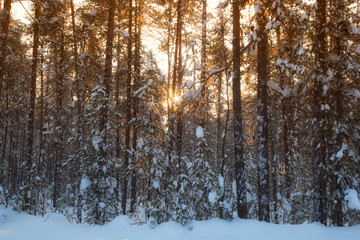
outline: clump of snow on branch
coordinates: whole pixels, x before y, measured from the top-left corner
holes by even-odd
[[[347,189],[345,192],[345,198],[344,198],[347,202],[348,207],[351,209],[358,210],[360,211],[360,201],[358,197],[357,191],[353,189]]]
[[[89,177],[85,176],[81,179],[80,188],[80,192],[83,193],[91,184],[91,179],[90,181]]]
[[[123,35],[125,37],[129,38],[130,36],[130,34],[126,31],[118,29],[115,29],[114,32],[115,33]]]
[[[196,130],[196,137],[199,138],[203,138],[204,136],[204,129],[200,126],[198,126]]]

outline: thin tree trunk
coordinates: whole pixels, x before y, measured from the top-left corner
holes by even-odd
[[[344,190],[343,176],[341,176],[341,171],[343,167],[343,154],[336,154],[340,151],[343,151],[344,144],[343,139],[344,135],[343,116],[343,90],[344,86],[343,71],[343,63],[339,61],[336,65],[335,74],[335,111],[336,127],[337,131],[335,131],[335,159],[334,163],[335,167],[335,171],[333,174],[333,181],[334,187],[333,198],[334,196],[333,202],[335,202],[334,211],[332,215],[333,224],[337,226],[344,226],[344,214],[342,208],[343,208]],[[343,13],[345,6],[344,0],[334,0],[333,4],[336,10],[335,19],[340,22],[336,26],[341,26],[344,17]],[[343,56],[343,46],[344,44],[341,38],[341,27],[338,31],[334,37],[334,47],[336,56]]]
[[[8,35],[10,19],[11,7],[11,0],[5,0],[1,14],[1,33],[2,33],[0,37],[0,105],[1,103],[2,93],[4,77],[4,71],[6,56],[6,52]]]
[[[54,178],[53,201],[53,206],[56,210],[58,208],[57,201],[60,195],[59,190],[61,187],[60,181],[64,147],[64,136],[63,128],[62,117],[64,113],[63,107],[64,93],[64,63],[65,59],[64,32],[64,18],[62,22],[60,37],[60,50],[59,48],[60,55],[60,59],[59,64],[56,64],[57,72],[57,77],[56,92],[57,90],[56,99],[57,97],[56,106],[56,126],[55,130],[56,136],[56,141],[55,139],[56,144],[54,170]]]
[[[78,39],[76,29],[75,12],[73,0],[70,1],[71,13],[72,30],[73,34],[73,49],[74,59],[75,77],[75,81],[77,104],[77,138],[79,142],[79,147],[81,147],[83,129],[83,112],[82,91],[82,87],[83,83],[81,81],[81,77],[79,73],[79,69],[78,50]]]
[[[43,144],[43,140],[44,116],[44,74],[43,70],[44,66],[44,57],[42,54],[40,59],[41,63],[40,82],[40,115],[39,134],[39,155],[38,164],[40,165],[42,160],[43,150],[44,142]]]
[[[242,120],[241,91],[241,77],[240,68],[241,64],[240,45],[240,14],[239,10],[240,4],[239,0],[234,0],[233,3],[233,101],[234,135],[235,170],[236,187],[237,199],[237,209],[238,217],[241,218],[246,219],[248,214],[247,210],[246,189],[246,176],[245,167],[244,152],[243,143]]]
[[[201,74],[200,78],[201,90],[201,100],[205,102],[206,94],[206,85],[205,87],[206,81],[206,59],[207,55],[206,51],[207,37],[206,39],[207,27],[206,29],[207,21],[207,0],[202,0],[202,24],[201,28],[202,32],[201,41]],[[201,120],[201,124],[200,124],[203,128],[204,123],[203,123],[205,116],[200,116]],[[205,108],[205,103],[201,103],[200,107]],[[203,112],[202,110],[202,114],[204,114]]]
[[[0,186],[4,186],[4,173],[5,163],[7,148],[8,131],[9,121],[8,113],[9,107],[9,101],[8,90],[6,86],[5,91],[5,115],[4,113],[5,120],[4,135],[2,145],[3,143],[2,149],[2,153],[0,161]]]
[[[34,129],[35,111],[36,87],[37,71],[38,59],[39,37],[39,21],[41,8],[37,1],[34,1],[35,7],[35,16],[33,42],[32,67],[31,72],[30,95],[29,111],[28,116],[27,126],[26,147],[25,159],[26,163],[26,168],[25,173],[29,178],[29,172],[32,166],[33,162],[32,156],[33,154]],[[32,198],[30,189],[31,185],[30,179],[23,179],[23,183],[28,187],[28,190],[25,190],[24,195],[25,205],[23,210],[28,211],[30,208],[30,199]]]
[[[175,58],[178,57],[178,59],[174,61],[174,68],[176,65],[176,70],[174,69],[174,78],[173,87],[174,97],[181,94],[182,76],[182,20],[182,0],[178,0],[178,5],[177,12],[178,10],[177,31],[177,36],[176,40],[177,44],[177,55],[175,52]],[[178,106],[176,112],[176,133],[177,137],[176,138],[177,145],[176,152],[177,150],[178,170],[178,174],[181,175],[181,166],[182,144],[183,131],[182,114],[182,110],[181,106]],[[180,187],[180,184],[177,185]],[[180,104],[182,103],[177,103]]]
[[[327,0],[317,0],[316,18],[317,20],[316,28],[315,49],[317,73],[314,86],[314,108],[315,126],[314,133],[315,135],[314,142],[314,196],[315,200],[314,205],[314,216],[315,220],[327,225],[326,186],[325,178],[326,164],[326,152],[325,129],[325,119],[324,112],[321,106],[325,104],[325,100],[322,95],[323,83],[322,83],[326,73],[326,50],[327,46],[326,39],[326,12]]]
[[[216,154],[216,159],[220,161],[219,167],[220,171],[220,176],[225,180],[225,171],[224,173],[225,165],[225,149],[228,124],[230,117],[230,109],[229,92],[228,85],[229,87],[228,78],[228,72],[226,68],[225,76],[226,82],[225,81],[226,87],[226,92],[227,102],[226,100],[227,107],[224,128],[222,134],[221,130],[222,128],[221,115],[222,109],[221,96],[223,89],[223,74],[221,71],[218,76],[218,81],[217,112],[217,137],[216,142],[217,140],[216,147],[217,145]],[[221,25],[220,32],[221,44],[220,48],[221,52],[221,67],[225,67],[227,58],[225,42],[225,31],[226,33],[225,24],[225,20],[223,15],[220,15],[220,21]],[[225,199],[225,187],[223,187],[219,201],[220,206],[219,207],[219,218],[224,219],[225,217],[224,212],[224,208],[223,204]]]
[[[261,40],[258,43],[257,64],[258,78],[257,100],[258,106],[258,114],[257,121],[258,125],[257,140],[258,168],[258,202],[259,220],[269,222],[270,220],[269,203],[270,199],[269,182],[269,169],[268,136],[268,112],[267,83],[269,79],[269,68],[268,57],[269,59],[268,35],[266,30],[267,18],[267,7],[265,2],[265,6],[261,6],[261,10],[257,15],[257,20],[259,27],[258,36]]]
[[[117,66],[116,75],[115,96],[115,101],[116,109],[115,107],[116,117],[116,130],[115,145],[116,167],[116,175],[117,187],[116,185],[118,199],[120,199],[120,180],[121,170],[119,166],[120,162],[121,152],[120,139],[120,135],[121,127],[118,121],[120,112],[119,106],[120,108],[120,97],[119,99],[120,91],[120,83],[121,65],[120,58],[121,50],[120,39],[120,35],[118,35],[117,48]]]
[[[83,117],[84,112],[83,107],[83,94],[82,88],[83,86],[82,77],[79,70],[78,44],[79,39],[78,38],[76,30],[76,25],[75,14],[74,1],[72,0],[70,1],[71,15],[73,46],[74,61],[75,77],[76,103],[77,113],[76,119],[77,129],[76,134],[77,148],[80,153],[83,151],[83,129],[84,121],[83,123],[84,115]],[[80,189],[81,188],[77,188],[77,195],[76,206],[77,222],[80,223],[82,222],[82,195]],[[80,157],[76,164],[75,168],[81,172],[82,160]],[[82,177],[83,176],[79,175],[77,181],[78,186],[80,186]]]
[[[136,187],[137,177],[137,148],[138,128],[136,122],[137,122],[138,106],[138,97],[134,95],[133,98],[133,119],[135,120],[135,124],[133,128],[132,145],[132,166],[133,164],[131,184],[132,183],[131,189],[131,193],[130,212],[134,212],[135,208],[137,193],[137,185]],[[136,1],[135,20],[135,56],[134,69],[135,73],[134,84],[134,94],[138,90],[140,83],[141,78],[140,73],[140,57],[141,37],[140,39],[141,33],[141,23],[138,16],[141,14],[141,8],[139,0]]]
[[[274,212],[275,214],[274,219],[276,223],[279,223],[279,216],[277,212],[278,208],[281,202],[284,197],[283,195],[285,192],[285,196],[288,200],[290,196],[289,185],[291,180],[287,178],[289,176],[289,172],[288,165],[290,155],[289,152],[288,122],[288,113],[287,109],[288,101],[288,96],[282,96],[281,99],[281,148],[282,152],[280,155],[282,159],[280,159],[275,163],[276,175],[277,176],[273,176],[274,184],[274,189],[273,193],[275,201],[274,204]],[[277,38],[278,50],[277,54],[279,59],[283,59],[283,47],[281,41],[281,28],[279,27],[276,31]],[[278,76],[280,88],[282,89],[286,88],[285,83],[284,75],[279,66],[278,71]],[[285,173],[285,176],[281,173],[283,169]],[[285,181],[285,186],[280,185]]]
[[[127,50],[128,52],[127,80],[126,95],[126,118],[125,141],[125,151],[123,168],[122,187],[122,209],[124,216],[126,213],[127,194],[128,190],[128,170],[130,154],[131,148],[130,150],[131,128],[130,122],[132,118],[132,108],[131,104],[132,100],[132,88],[131,84],[132,76],[132,27],[133,17],[132,19],[133,11],[133,4],[132,0],[129,0],[129,19],[128,32],[129,34]]]
[[[0,47],[0,114],[2,111],[2,93],[5,70],[6,51],[7,47],[7,42],[9,27],[10,20],[11,4],[11,0],[5,0],[3,8],[1,14],[1,24]],[[7,145],[8,127],[8,122],[9,121],[5,120],[6,121],[4,129],[4,136],[1,143],[0,144],[2,144],[2,155],[0,161],[0,183],[2,186],[3,182],[3,169],[5,162],[5,157]],[[6,111],[5,115],[7,115],[8,103],[8,95],[6,92],[5,107]]]
[[[172,95],[171,88],[171,77],[172,55],[172,46],[171,42],[172,36],[172,27],[173,17],[172,12],[173,2],[169,0],[168,7],[167,39],[167,43],[166,50],[167,50],[168,76],[166,89],[167,99],[167,107],[168,129],[168,134],[169,138],[168,143],[167,160],[166,175],[166,179],[169,183],[171,181],[172,171],[171,167],[173,158],[174,146],[174,128],[173,109],[171,99]],[[170,190],[171,189],[169,185],[165,184],[164,191],[166,195],[165,200],[166,209],[169,214],[170,211],[170,204],[172,196]],[[169,216],[166,217],[170,218]]]
[[[100,127],[99,132],[101,132],[103,140],[103,146],[101,150],[101,156],[104,160],[107,159],[107,133],[109,108],[111,87],[112,69],[113,45],[114,27],[115,5],[115,0],[109,0],[109,5],[107,29],[106,52],[105,65],[104,82],[105,92],[106,96],[103,102],[104,107],[100,122]]]

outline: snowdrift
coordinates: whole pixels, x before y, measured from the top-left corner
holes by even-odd
[[[231,222],[217,219],[201,222],[194,222],[193,226],[193,230],[189,231],[187,228],[175,223],[166,223],[159,225],[153,229],[148,225],[133,226],[128,218],[124,216],[119,216],[110,223],[103,226],[91,226],[84,224],[70,224],[65,217],[57,214],[49,214],[43,218],[15,212],[0,205],[0,239],[3,240],[114,240],[266,240],[344,240],[360,240],[360,226],[336,228],[332,227],[326,227],[318,223],[297,225],[278,225],[252,220],[244,220],[238,219]]]

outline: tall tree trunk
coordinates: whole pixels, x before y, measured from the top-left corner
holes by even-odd
[[[64,77],[65,51],[65,47],[64,38],[65,40],[64,31],[64,19],[62,19],[62,25],[60,31],[60,47],[59,51],[60,55],[60,60],[56,67],[57,71],[56,88],[56,126],[55,130],[56,136],[55,143],[56,141],[55,151],[54,176],[53,202],[53,206],[55,209],[58,208],[57,201],[60,195],[59,190],[61,187],[60,181],[61,177],[61,172],[64,148],[64,132],[62,120],[64,112],[63,106],[64,96]]]
[[[183,7],[182,0],[178,0],[177,5],[177,13],[176,36],[175,50],[174,61],[173,79],[172,92],[172,107],[174,110],[174,105],[180,103],[175,103],[174,99],[178,95],[182,93],[180,89],[182,84],[182,15]],[[178,172],[179,176],[181,172],[181,166],[182,144],[183,126],[182,119],[182,111],[181,107],[177,106],[175,114],[176,124],[176,151],[178,168]]]
[[[174,125],[174,118],[172,114],[175,113],[176,127],[176,150],[178,174],[179,176],[181,172],[181,165],[182,143],[182,135],[183,131],[182,126],[182,111],[180,106],[175,107],[175,104],[179,104],[174,101],[175,97],[181,93],[180,88],[182,84],[182,78],[181,74],[182,68],[182,26],[182,0],[178,0],[177,5],[177,16],[176,31],[175,50],[173,66],[174,66],[173,73],[172,92],[171,109],[171,116],[170,121],[172,121],[170,125]],[[178,190],[180,186],[178,183]]]
[[[314,220],[326,224],[327,222],[326,189],[325,175],[326,169],[326,152],[325,129],[325,114],[322,105],[324,109],[325,99],[322,93],[323,87],[323,82],[326,72],[326,50],[327,46],[326,39],[326,12],[327,0],[317,0],[316,19],[317,21],[315,31],[316,31],[315,44],[314,44],[316,59],[316,77],[314,87],[314,115],[315,119],[314,140],[314,198]]]
[[[222,111],[222,104],[221,99],[223,88],[223,75],[221,71],[216,78],[218,78],[216,111],[217,111],[216,122],[217,126],[216,141],[216,160],[219,164],[220,176],[224,179],[225,158],[221,151],[222,147],[222,139],[226,136],[222,136],[222,119],[221,115]],[[225,26],[223,17],[221,14],[220,19],[221,26],[220,31],[220,37],[221,39],[220,44],[221,44],[220,48],[221,59],[220,61],[221,67],[225,67],[226,63],[225,40],[224,42],[225,30]],[[219,203],[219,218],[224,219],[224,209],[223,204],[225,197],[225,188],[222,188],[220,197],[218,201]]]
[[[120,165],[121,151],[120,138],[121,126],[119,122],[120,120],[120,76],[122,72],[121,71],[121,64],[120,60],[121,52],[120,35],[118,35],[117,44],[117,64],[116,77],[115,82],[116,80],[115,91],[115,103],[116,109],[115,107],[116,117],[116,128],[115,145],[116,167],[116,175],[117,187],[116,185],[118,199],[120,199],[120,195],[121,191],[120,192],[121,180],[120,176],[121,174],[121,168],[118,166]]]
[[[1,24],[0,47],[0,115],[4,109],[8,109],[6,105],[3,109],[2,99],[3,82],[5,79],[4,73],[5,71],[5,64],[6,56],[7,42],[9,27],[10,20],[11,4],[11,0],[5,0],[3,8],[0,15],[1,19]],[[4,136],[0,143],[0,147],[2,148],[2,155],[0,161],[0,185],[4,184],[3,183],[3,171],[5,158],[5,154],[7,147],[8,125],[6,121],[4,128]],[[5,101],[7,106],[8,99],[8,95],[6,93]],[[1,127],[1,121],[0,124]]]
[[[40,115],[39,134],[39,155],[38,164],[40,165],[42,161],[44,142],[44,98],[44,70],[43,72],[44,66],[44,58],[43,53],[40,57],[41,66],[40,79]]]
[[[241,92],[241,83],[240,68],[241,64],[240,41],[240,9],[239,11],[240,4],[240,0],[234,0],[233,3],[233,101],[234,135],[234,143],[235,165],[236,192],[237,194],[237,212],[239,218],[247,218],[247,210],[246,187],[246,179],[245,164],[243,143],[242,120]]]
[[[25,155],[26,167],[25,174],[28,179],[23,179],[23,183],[27,189],[24,193],[24,197],[25,203],[24,210],[27,211],[30,209],[31,190],[30,174],[29,172],[32,166],[33,162],[32,156],[33,154],[34,130],[35,110],[36,88],[37,71],[38,61],[39,37],[39,21],[41,8],[38,2],[34,0],[35,8],[35,17],[34,15],[35,20],[34,24],[33,43],[32,66],[31,72],[30,95],[29,109],[28,116],[27,124],[26,147],[26,151]]]
[[[288,169],[290,155],[289,148],[288,122],[288,100],[289,96],[282,96],[281,99],[281,152],[281,158],[275,163],[275,167],[277,171],[275,176],[273,176],[274,184],[273,198],[275,199],[275,204],[274,208],[278,208],[282,200],[285,196],[288,200],[290,196],[289,184],[290,186],[290,180],[289,167]],[[281,29],[280,27],[276,30],[278,49],[277,55],[278,59],[283,59],[283,47],[281,37]],[[285,89],[287,87],[285,81],[286,80],[280,66],[279,66],[278,70],[278,74],[279,84],[281,89]],[[276,209],[274,209],[275,214],[274,219],[277,224],[279,221],[279,216]],[[285,186],[282,186],[281,183],[285,183]],[[284,174],[280,173],[284,171]]]
[[[135,94],[133,97],[133,119],[135,120],[135,124],[133,128],[132,145],[132,164],[133,166],[132,171],[132,175],[131,184],[132,182],[131,190],[131,194],[130,211],[133,212],[135,211],[134,206],[135,208],[137,193],[137,188],[136,184],[137,180],[137,168],[138,170],[137,161],[137,148],[138,128],[136,122],[137,122],[138,106],[138,98]],[[141,20],[138,18],[141,14],[141,0],[136,0],[135,21],[135,56],[134,69],[135,73],[134,84],[134,88],[133,92],[135,93],[138,89],[140,84],[141,79],[140,70],[140,59],[141,37],[140,39],[141,33]]]
[[[335,140],[334,157],[335,161],[333,162],[334,166],[333,179],[332,193],[333,197],[332,201],[334,202],[334,210],[332,214],[332,221],[334,225],[339,226],[343,226],[344,224],[343,202],[344,196],[344,186],[342,173],[343,165],[343,154],[340,153],[344,151],[345,144],[343,140],[344,136],[343,109],[343,87],[344,89],[343,67],[341,67],[345,64],[341,61],[341,57],[345,54],[343,53],[344,45],[343,41],[341,37],[343,35],[342,31],[345,29],[342,29],[344,18],[343,14],[344,14],[345,5],[344,0],[334,0],[333,4],[335,11],[335,26],[338,26],[337,32],[334,35],[334,48],[335,54],[339,59],[335,66],[334,82],[335,92],[334,90],[335,110],[335,137],[334,135]]]
[[[1,26],[0,47],[0,103],[1,105],[2,92],[4,77],[4,71],[6,55],[7,42],[9,27],[10,20],[11,6],[11,0],[5,0],[1,14]]]
[[[6,152],[7,152],[8,132],[10,120],[8,115],[9,109],[9,99],[8,88],[6,85],[5,92],[5,104],[4,108],[5,110],[5,114],[1,116],[3,117],[5,122],[4,131],[4,135],[2,141],[2,153],[0,157],[0,186],[4,186],[4,169],[6,165],[5,166]],[[0,105],[1,107],[1,103]]]
[[[106,96],[104,102],[103,101],[104,107],[104,111],[101,117],[100,126],[99,132],[102,132],[103,141],[102,158],[107,160],[107,129],[109,118],[108,120],[109,109],[111,86],[112,70],[113,48],[114,27],[115,5],[115,0],[109,0],[109,6],[108,19],[107,28],[106,51],[105,65],[104,80],[104,84]]]
[[[75,80],[76,96],[77,100],[77,138],[79,142],[79,147],[83,146],[82,145],[81,142],[83,141],[82,137],[83,131],[83,101],[82,87],[83,83],[81,82],[82,78],[80,75],[79,68],[78,47],[78,43],[79,39],[78,38],[76,29],[75,12],[73,0],[70,1],[71,13],[71,17],[73,40],[73,50],[74,58]]]
[[[107,30],[106,51],[105,68],[104,81],[105,89],[107,97],[107,101],[106,102],[107,106],[106,109],[108,109],[111,85],[112,71],[113,48],[114,27],[115,7],[115,0],[109,0],[109,4],[108,23]],[[108,120],[106,117],[106,121]]]
[[[124,216],[126,213],[127,194],[128,190],[128,170],[131,147],[130,145],[131,135],[131,127],[130,123],[132,118],[132,105],[131,107],[132,99],[132,88],[131,84],[132,76],[132,40],[133,10],[133,1],[129,0],[129,16],[128,32],[129,34],[127,47],[128,57],[127,75],[126,98],[126,118],[125,141],[125,151],[123,168],[122,187],[122,209]]]
[[[166,181],[170,183],[173,170],[172,172],[172,167],[171,167],[173,159],[174,147],[174,126],[173,109],[171,99],[172,95],[171,86],[171,78],[172,56],[172,45],[173,47],[172,40],[172,33],[173,13],[172,15],[173,2],[169,1],[168,5],[168,9],[167,36],[167,44],[166,48],[167,54],[167,59],[168,69],[166,89],[167,99],[167,107],[168,129],[168,134],[169,138],[168,142],[167,159],[166,176]],[[170,191],[171,187],[167,184],[165,184],[164,193],[165,191],[165,203],[167,212],[169,213],[171,208],[170,204],[172,197],[172,195]]]
[[[264,5],[260,6],[261,10],[256,16],[258,25],[259,25],[258,36],[261,39],[258,43],[257,62],[258,80],[257,98],[258,110],[257,125],[258,123],[257,138],[258,170],[258,202],[259,220],[269,222],[270,220],[269,203],[270,199],[269,182],[269,169],[268,136],[268,112],[267,83],[269,79],[269,65],[268,61],[269,56],[268,35],[266,28],[267,22],[267,2],[264,2]]]
[[[202,13],[201,17],[202,21],[201,32],[202,30],[201,43],[201,64],[200,62],[201,68],[201,74],[200,78],[201,90],[200,97],[203,102],[205,101],[206,93],[206,85],[205,87],[206,81],[206,61],[207,55],[206,51],[207,39],[206,35],[207,31],[207,26],[206,28],[207,22],[207,0],[202,0]],[[200,124],[203,128],[204,123],[202,123],[204,120],[205,116],[200,115],[201,120],[201,124]],[[201,103],[200,107],[205,108],[205,103]]]
[[[75,78],[76,104],[76,127],[77,125],[76,135],[77,149],[81,155],[83,148],[83,134],[84,120],[83,122],[84,116],[84,110],[83,91],[82,91],[84,83],[82,81],[83,77],[79,70],[78,44],[79,39],[77,35],[77,31],[75,15],[74,1],[72,0],[70,1],[71,15],[72,33],[74,61]],[[76,203],[77,211],[76,209],[77,218],[77,222],[80,223],[82,222],[82,201],[83,197],[81,193],[80,187],[78,187],[77,190],[77,198]],[[81,171],[82,161],[83,163],[81,156],[76,163],[75,169],[78,169],[78,171]],[[80,186],[81,182],[82,176],[80,175],[76,181],[78,186]]]

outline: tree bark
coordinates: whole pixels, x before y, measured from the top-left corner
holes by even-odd
[[[132,177],[131,181],[132,185],[131,188],[131,192],[130,211],[133,212],[135,211],[135,207],[137,195],[137,188],[136,184],[137,180],[137,167],[138,169],[137,162],[137,148],[138,128],[136,122],[137,122],[138,108],[138,98],[135,94],[133,97],[133,118],[135,122],[133,129],[132,142]],[[140,57],[141,37],[140,39],[141,33],[141,23],[139,19],[139,15],[141,14],[141,8],[140,4],[141,4],[139,0],[136,1],[135,20],[135,55],[134,68],[135,74],[133,91],[134,93],[138,90],[140,83],[141,78],[140,71]]]
[[[37,71],[38,61],[39,36],[39,21],[41,8],[37,1],[34,1],[35,7],[35,17],[34,15],[35,20],[33,30],[34,28],[33,40],[33,44],[32,65],[31,72],[30,93],[30,97],[28,117],[27,124],[26,147],[26,151],[25,156],[26,166],[25,175],[29,177],[29,172],[32,166],[33,162],[32,156],[33,154],[34,125],[35,115],[35,110],[36,88]],[[25,203],[24,210],[28,211],[30,208],[31,190],[30,192],[31,184],[30,179],[23,179],[23,184],[29,189],[24,191],[24,199]]]
[[[314,206],[314,220],[322,223],[326,225],[327,224],[326,187],[325,177],[326,165],[326,152],[325,129],[325,117],[324,108],[325,100],[322,94],[323,86],[323,82],[326,72],[326,51],[327,47],[326,38],[326,12],[327,0],[317,0],[316,19],[316,27],[315,46],[314,46],[316,58],[316,73],[317,73],[314,85],[314,115],[315,119],[314,140]]]
[[[334,17],[336,18],[335,26],[338,26],[337,32],[334,35],[334,46],[335,54],[339,59],[335,67],[334,81],[335,85],[334,97],[335,103],[335,120],[336,124],[334,127],[336,128],[334,137],[335,139],[334,165],[335,171],[333,174],[333,193],[334,211],[332,214],[332,221],[334,225],[339,226],[343,226],[344,224],[343,202],[344,196],[344,186],[342,173],[343,165],[343,154],[336,154],[340,151],[343,151],[344,145],[345,144],[343,140],[344,136],[343,109],[343,87],[344,89],[343,67],[342,67],[345,63],[341,62],[341,58],[344,54],[343,50],[345,46],[341,37],[343,35],[342,30],[342,24],[344,20],[343,12],[345,8],[344,0],[334,0],[333,5],[336,12]]]
[[[5,71],[5,64],[6,56],[7,42],[9,27],[10,20],[11,4],[11,0],[5,0],[3,8],[0,16],[1,18],[1,25],[0,48],[0,109],[0,113],[2,112],[2,108],[8,110],[8,95],[6,92],[5,101],[5,107],[3,108],[2,98],[3,82],[5,79],[4,73]],[[3,185],[3,170],[7,146],[8,126],[7,119],[4,128],[4,137],[0,143],[2,148],[2,155],[0,161],[0,184]]]
[[[258,202],[259,220],[269,222],[270,220],[269,203],[270,199],[269,182],[269,169],[268,136],[268,118],[267,83],[269,79],[269,57],[268,34],[266,29],[267,19],[267,2],[264,2],[264,6],[260,6],[261,10],[256,16],[259,27],[258,34],[260,41],[258,42],[257,63],[258,78],[257,99],[258,111],[257,124],[258,124],[257,137],[258,170]]]
[[[246,181],[245,163],[244,154],[243,142],[242,121],[241,91],[241,85],[240,68],[241,64],[240,41],[240,0],[234,0],[233,3],[233,104],[234,138],[235,169],[236,188],[237,198],[237,209],[238,217],[246,219],[247,217]]]
[[[4,77],[4,70],[6,57],[6,53],[8,34],[10,21],[11,5],[11,0],[5,0],[1,14],[1,31],[2,35],[0,37],[0,105],[1,103],[2,93]]]
[[[127,46],[128,57],[127,75],[126,98],[126,118],[125,141],[125,149],[123,169],[122,186],[122,210],[124,215],[126,215],[127,191],[128,193],[128,170],[131,147],[130,145],[131,135],[131,127],[130,123],[132,118],[132,108],[131,104],[132,100],[132,87],[131,83],[132,77],[132,34],[133,16],[132,18],[133,12],[133,1],[129,0],[129,21],[128,30],[129,36]]]

